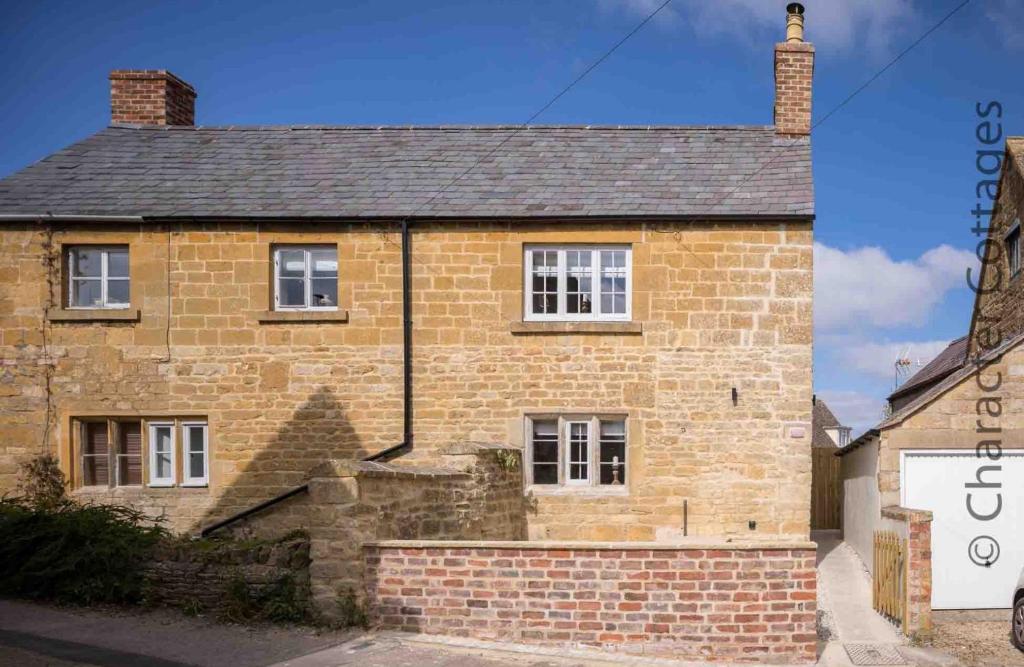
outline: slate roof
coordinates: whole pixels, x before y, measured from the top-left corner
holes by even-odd
[[[967,355],[968,336],[964,336],[953,341],[933,359],[905,382],[888,397],[890,401],[922,389],[929,385],[939,381],[960,368],[966,363]]]
[[[1019,333],[983,354],[971,363],[964,363],[936,383],[927,387],[920,395],[914,397],[908,404],[896,411],[877,425],[874,429],[884,429],[897,425],[907,418],[967,379],[973,377],[980,369],[984,369],[1007,352],[1024,342],[1024,333]]]
[[[824,401],[819,398],[815,398],[812,411],[812,436],[811,441],[812,447],[818,448],[823,447],[836,447],[836,442],[827,434],[826,429],[840,427],[841,424]]]
[[[464,127],[155,127],[114,125],[0,181],[0,214],[113,215],[168,217],[530,217],[742,215],[809,216],[814,214],[809,138],[778,138],[772,127]]]

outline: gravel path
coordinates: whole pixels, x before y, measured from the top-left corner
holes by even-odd
[[[972,621],[936,624],[931,646],[953,655],[968,667],[1024,667],[1024,655],[1013,646],[1010,637],[1010,625],[1008,621]]]

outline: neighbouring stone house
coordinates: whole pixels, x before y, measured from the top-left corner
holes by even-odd
[[[527,641],[592,644],[713,659],[808,660],[814,655],[814,546],[808,542],[811,419],[812,187],[809,134],[813,47],[802,39],[803,8],[793,4],[785,42],[775,46],[775,124],[761,127],[333,127],[194,126],[195,89],[167,71],[120,70],[111,74],[112,125],[0,182],[0,317],[3,339],[0,481],[11,489],[18,461],[55,451],[79,498],[131,503],[190,533],[225,522],[263,533],[305,526],[311,533],[313,594],[325,607],[342,585],[363,589],[376,621],[393,627]],[[506,594],[499,600],[463,566],[489,571]],[[427,576],[445,577],[444,587],[463,603],[431,599]],[[439,564],[407,587],[387,584],[433,560]],[[528,600],[509,578],[529,578],[541,601]],[[664,595],[679,595],[677,609],[665,609]]]
[[[812,395],[812,427],[811,442],[812,448],[827,449],[846,446],[850,442],[851,428],[841,424],[824,400]]]
[[[978,285],[969,334],[956,340],[889,396],[890,415],[841,451],[845,492],[843,537],[857,549],[868,566],[872,566],[872,534],[882,524],[891,525],[891,514],[899,507],[915,510],[919,531],[931,530],[931,543],[919,565],[925,580],[917,604],[938,609],[1009,607],[1024,554],[1024,541],[1017,530],[1024,519],[1024,494],[1018,481],[1024,472],[1024,451],[1020,446],[1024,425],[1019,406],[1024,397],[1024,322],[1019,314],[1024,288],[1020,275],[1019,225],[1024,199],[1021,177],[1024,164],[1024,137],[1007,139],[1000,176],[981,192],[993,192],[992,213],[987,227],[979,221],[984,259],[980,277],[972,274],[971,282]]]

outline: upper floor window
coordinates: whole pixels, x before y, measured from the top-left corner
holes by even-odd
[[[300,246],[291,245],[275,247],[274,252],[274,269],[275,281],[274,296],[275,310],[337,310],[338,298],[338,263],[336,246]]]
[[[1019,272],[1021,267],[1020,244],[1020,222],[1018,218],[1005,237],[1005,245],[1008,261],[1010,277],[1014,276]]]
[[[631,248],[627,246],[562,246],[536,245],[525,248],[525,274],[524,315],[526,320],[629,320],[631,316]]]
[[[569,416],[554,417],[529,417],[528,422],[527,460],[528,483],[537,485],[586,486],[621,485],[626,484],[627,466],[626,456],[627,438],[625,417]]]
[[[130,286],[128,252],[127,246],[77,246],[68,249],[67,262],[69,279],[68,290],[68,308],[105,309],[128,308],[130,303]]]

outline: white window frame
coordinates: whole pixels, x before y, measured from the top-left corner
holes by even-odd
[[[181,425],[182,433],[182,487],[203,487],[209,485],[209,426],[207,421],[183,421]],[[191,454],[190,445],[187,429],[202,427],[203,437],[203,477],[192,477],[190,461]]]
[[[570,489],[609,492],[626,491],[632,474],[628,463],[630,444],[628,415],[616,412],[606,413],[573,413],[563,414],[526,414],[524,428],[526,447],[524,484],[531,490],[544,493]],[[558,438],[557,484],[535,484],[533,479],[534,433],[534,421],[556,421]],[[601,422],[620,421],[624,426],[624,459],[622,463],[622,478],[619,484],[601,484],[600,433]],[[588,424],[587,480],[570,480],[571,449],[570,438],[571,424]]]
[[[1021,233],[1020,220],[1016,219],[1013,224],[1004,236],[1004,246],[1006,250],[1009,273],[1011,278],[1017,275],[1021,270],[1021,240],[1022,242]],[[1015,248],[1011,248],[1010,238],[1015,235]]]
[[[176,423],[172,421],[154,421],[148,423],[147,442],[149,466],[148,475],[148,487],[170,487],[176,485],[177,455]],[[157,455],[156,444],[156,432],[157,428],[166,428],[170,430],[170,477],[156,478],[157,467],[156,462]]]
[[[567,486],[592,486],[593,471],[594,419],[566,419],[564,423],[563,435],[564,467],[564,476],[563,483]],[[572,429],[573,425],[584,425],[587,429],[586,450],[586,461],[574,461],[572,457]],[[571,479],[572,465],[586,464],[587,477],[579,479]]]
[[[129,309],[131,297],[130,256],[130,248],[126,245],[102,246],[80,245],[66,246],[66,265],[68,269],[67,302],[68,309],[86,310],[107,309]],[[75,253],[79,250],[89,250],[101,252],[101,271],[100,276],[76,276]],[[76,281],[99,281],[101,294],[101,301],[99,305],[76,305]],[[129,264],[129,277],[109,277],[109,253],[113,251],[122,251],[128,256]],[[110,281],[124,281],[128,283],[129,295],[128,302],[109,302],[109,285]]]
[[[524,246],[523,274],[524,280],[523,316],[525,321],[632,321],[632,248],[629,244],[575,245],[532,244]],[[567,255],[568,251],[591,251],[591,293],[592,313],[567,313]],[[533,252],[555,251],[558,253],[557,280],[557,313],[533,313]],[[625,313],[603,313],[600,287],[601,283],[600,251],[621,251],[625,253]]]
[[[278,311],[338,311],[338,303],[330,306],[323,306],[311,305],[313,301],[312,288],[312,272],[311,251],[331,249],[335,252],[336,273],[335,278],[336,283],[340,276],[337,246],[330,244],[283,244],[273,246],[274,283],[273,287],[274,303],[274,309]],[[281,277],[280,272],[280,255],[281,251],[302,251],[304,258],[304,274],[302,278],[304,286],[304,298],[305,304],[301,306],[280,304]],[[340,302],[340,289],[336,286],[336,291]],[[285,278],[293,280],[298,278]]]

